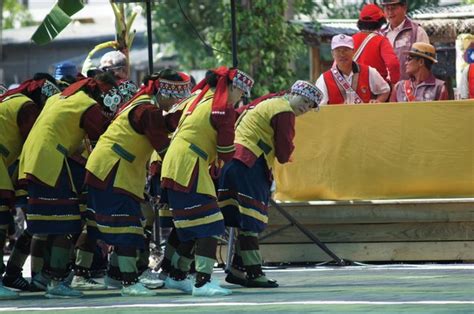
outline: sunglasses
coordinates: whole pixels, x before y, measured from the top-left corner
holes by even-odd
[[[416,60],[420,59],[419,58],[411,56],[407,56],[406,59],[406,61]]]

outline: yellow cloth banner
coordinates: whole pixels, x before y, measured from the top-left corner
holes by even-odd
[[[310,112],[296,119],[295,151],[292,157],[293,161],[284,165],[276,164],[274,171],[277,189],[275,199],[290,201],[372,199],[466,197],[474,197],[474,101],[456,101],[325,106],[318,112]]]

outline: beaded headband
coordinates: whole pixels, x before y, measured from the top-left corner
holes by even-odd
[[[165,97],[173,98],[177,99],[181,99],[189,96],[191,90],[190,81],[172,81],[160,78],[159,81],[159,91],[158,93]]]
[[[244,72],[240,70],[237,70],[235,75],[232,80],[232,85],[244,91],[246,97],[250,97],[250,93],[252,88],[254,84],[254,80],[249,75]]]
[[[319,106],[320,103],[323,97],[323,93],[314,85],[306,81],[300,80],[299,80],[295,82],[291,88],[291,93],[298,95],[300,95],[307,98],[315,103],[315,107]]]

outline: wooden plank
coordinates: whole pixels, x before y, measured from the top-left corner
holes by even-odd
[[[362,262],[395,261],[463,261],[474,260],[474,241],[449,241],[447,242],[419,242],[365,243],[342,243],[328,244],[328,247],[337,255],[342,258]],[[331,260],[320,248],[313,244],[269,244],[265,245],[261,245],[261,252],[265,262],[271,263],[290,262],[319,262]]]
[[[384,204],[374,204],[370,202],[365,203],[361,202],[353,204],[347,202],[346,204],[331,204],[313,205],[305,203],[279,204],[289,213],[302,224],[330,224],[353,223],[399,223],[422,222],[474,222],[474,202],[458,203],[442,203]],[[269,225],[283,225],[287,223],[286,219],[277,211],[273,208],[269,208]]]
[[[323,243],[380,242],[400,242],[407,241],[411,242],[428,241],[474,241],[474,222],[452,222],[448,223],[401,223],[379,224],[339,224],[317,225],[305,225],[305,227],[319,238]],[[261,241],[261,243],[311,243],[310,239],[303,234],[300,230],[293,226],[283,230]],[[260,236],[265,236],[283,226],[271,225]]]

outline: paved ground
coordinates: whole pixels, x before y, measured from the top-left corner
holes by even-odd
[[[197,298],[172,290],[158,290],[158,296],[150,298],[121,297],[118,290],[110,290],[98,292],[86,292],[84,299],[52,300],[44,298],[41,293],[22,293],[21,299],[0,301],[0,312],[29,313],[40,311],[48,313],[58,312],[65,313],[98,313],[104,314],[115,313],[258,313],[267,312],[290,313],[424,313],[474,313],[474,264],[429,265],[391,265],[377,266],[321,267],[274,269],[267,270],[267,274],[272,278],[277,279],[281,287],[274,289],[251,289],[228,285],[234,292],[230,297],[204,298]],[[224,275],[222,271],[216,271],[215,277],[223,281]]]

